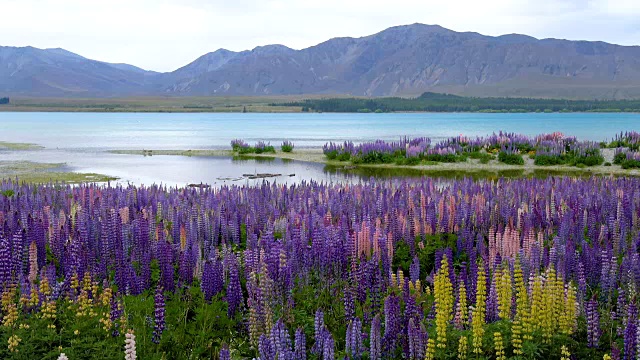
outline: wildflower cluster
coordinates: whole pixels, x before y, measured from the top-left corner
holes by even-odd
[[[160,186],[31,185],[13,181],[0,181],[0,199],[0,342],[0,359],[58,358],[62,352],[71,359],[97,351],[132,358],[258,358],[262,359],[351,358],[583,358],[637,358],[638,353],[640,266],[640,178],[600,178],[578,179],[555,177],[545,179],[520,179],[474,182],[468,179],[440,183],[432,179],[382,181],[345,185],[310,182],[291,186],[269,184],[202,189],[168,188]],[[458,145],[473,141],[459,138]],[[515,149],[515,142],[501,146]]]

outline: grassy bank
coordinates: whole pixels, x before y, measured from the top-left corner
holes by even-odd
[[[0,150],[18,151],[27,150],[35,150],[42,149],[43,147],[39,145],[30,143],[16,143],[10,142],[0,141]]]
[[[14,179],[19,178],[21,182],[34,183],[63,182],[70,183],[104,182],[117,180],[116,177],[93,173],[82,173],[72,172],[65,169],[65,164],[57,163],[39,163],[27,161],[0,161],[0,180],[9,179]]]

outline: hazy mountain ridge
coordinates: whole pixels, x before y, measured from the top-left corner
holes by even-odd
[[[181,68],[169,73],[155,73],[124,64],[110,64],[87,59],[62,49],[8,48],[0,46],[0,94],[38,96],[119,96],[142,95],[206,96],[213,95],[350,94],[357,96],[387,96],[416,95],[426,91],[435,91],[478,96],[520,96],[586,98],[640,98],[640,46],[622,46],[599,42],[575,41],[552,39],[539,40],[526,35],[512,34],[492,37],[470,32],[455,32],[435,25],[413,25],[393,27],[376,34],[360,38],[335,38],[302,50],[294,50],[282,45],[268,45],[240,52],[221,49],[204,55]]]

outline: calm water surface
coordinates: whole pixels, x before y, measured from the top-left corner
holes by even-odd
[[[640,114],[615,113],[609,114],[570,113],[566,114],[485,114],[463,113],[352,114],[316,114],[312,113],[278,114],[232,114],[82,113],[12,113],[0,112],[0,141],[35,143],[44,146],[44,151],[0,152],[0,160],[27,160],[45,162],[63,162],[75,171],[103,173],[120,177],[124,182],[145,183],[159,182],[178,185],[203,182],[216,184],[234,182],[226,178],[237,178],[243,174],[267,172],[284,174],[275,181],[289,183],[313,179],[321,181],[352,181],[358,178],[327,169],[322,165],[296,162],[244,160],[240,161],[229,158],[194,158],[171,156],[156,156],[148,157],[110,154],[105,151],[119,149],[220,149],[229,148],[230,139],[241,138],[251,143],[261,140],[268,141],[277,146],[285,139],[293,141],[297,147],[318,147],[329,141],[351,140],[357,142],[379,139],[393,140],[403,136],[428,136],[435,140],[457,135],[481,136],[500,130],[535,135],[544,132],[560,131],[582,139],[599,141],[611,139],[617,132],[628,130],[640,130]]]

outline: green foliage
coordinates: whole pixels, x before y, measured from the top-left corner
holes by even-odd
[[[495,156],[486,152],[480,151],[476,151],[469,153],[467,156],[472,159],[479,159],[481,164],[486,164],[491,160],[495,159]]]
[[[621,164],[622,168],[625,169],[640,168],[640,161],[631,159],[630,160],[626,160],[626,158]]]
[[[511,165],[524,165],[524,160],[521,154],[508,154],[507,152],[501,151],[498,155],[498,160],[503,163]]]
[[[255,148],[251,147],[239,147],[238,149],[238,153],[241,154],[247,154],[256,153],[256,152]]]
[[[579,156],[577,155],[572,158],[569,165],[580,167],[581,164],[584,167],[595,166],[604,164],[604,157],[599,153],[592,153],[584,155]]]
[[[9,104],[10,102],[10,98],[6,97],[2,97],[4,98],[0,98],[0,105],[2,105]]]
[[[268,145],[270,146],[266,146],[263,148],[253,148],[255,153],[257,154],[266,153],[275,153],[275,149],[274,146]]]
[[[551,155],[535,155],[534,158],[534,164],[539,166],[543,166],[562,165],[567,163],[569,159],[568,156],[564,155],[555,156]]]
[[[425,160],[439,162],[453,163],[466,161],[466,157],[458,155],[452,154],[428,154],[424,156]]]
[[[359,154],[355,156],[351,159],[354,164],[367,163],[365,164],[388,163],[394,163],[397,158],[405,157],[402,154],[398,153],[395,154],[383,153],[372,151],[365,155]]]
[[[449,112],[475,112],[498,113],[512,113],[539,112],[543,108],[545,113],[558,112],[614,112],[629,111],[638,111],[640,107],[640,100],[575,100],[553,99],[513,98],[489,98],[467,97],[427,92],[416,98],[406,98],[392,97],[371,99],[359,98],[345,98],[311,99],[295,102],[270,104],[274,106],[293,106],[321,112],[358,112],[362,113],[408,111]]]
[[[404,157],[400,157],[396,159],[395,162],[398,165],[407,165],[412,166],[420,164],[421,161],[420,158],[416,157],[412,157],[408,158]]]
[[[624,152],[615,153],[613,163],[616,164],[620,165],[621,164],[625,161],[626,161],[626,152],[622,151]]]
[[[289,153],[293,151],[293,146],[289,145],[282,145],[281,147],[281,151],[284,152],[285,152]]]

